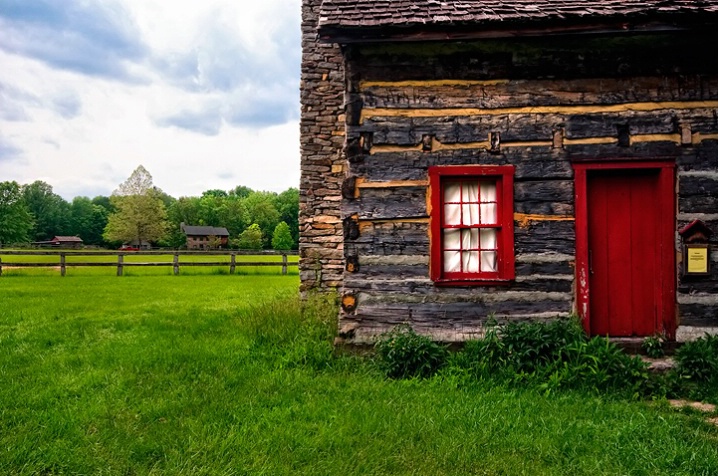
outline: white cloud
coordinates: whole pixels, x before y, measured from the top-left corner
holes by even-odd
[[[116,27],[117,33],[104,32],[90,52],[115,51],[108,60],[91,58],[80,64],[63,62],[67,51],[45,53],[0,44],[0,99],[5,104],[0,119],[0,178],[27,183],[41,179],[52,185],[57,193],[68,199],[78,195],[108,195],[141,163],[153,174],[155,184],[173,196],[196,195],[207,189],[228,189],[241,184],[254,188],[279,191],[299,184],[298,94],[299,58],[299,0],[265,0],[261,2],[132,0],[113,2],[105,1],[85,20]],[[83,17],[75,11],[80,2],[51,3],[64,6],[34,13],[44,33],[75,30],[81,48],[91,44],[97,29],[82,24]],[[0,7],[0,23],[16,25],[17,18]],[[110,22],[101,12],[113,12],[120,17]],[[128,39],[126,32],[136,32],[137,38]],[[63,7],[74,11],[73,15],[62,11]],[[16,27],[14,36],[23,34]]]

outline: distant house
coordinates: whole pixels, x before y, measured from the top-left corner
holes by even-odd
[[[66,248],[80,248],[84,245],[83,241],[80,237],[76,236],[55,236],[52,240],[35,242],[33,244],[37,246],[51,247]]]
[[[203,226],[192,226],[181,223],[180,226],[181,231],[186,235],[186,247],[189,249],[204,249],[223,248],[227,247],[229,239],[229,233],[227,229],[223,227]]]
[[[141,250],[151,250],[152,245],[149,241],[143,240],[141,242],[136,239],[133,240],[120,246],[120,250],[136,251]]]

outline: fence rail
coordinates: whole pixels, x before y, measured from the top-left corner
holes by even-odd
[[[205,266],[224,267],[229,266],[229,274],[234,274],[237,267],[282,267],[282,275],[286,275],[289,267],[297,267],[298,263],[288,261],[288,256],[295,256],[299,253],[292,251],[184,251],[133,251],[129,252],[118,251],[0,251],[0,277],[3,273],[3,265],[7,268],[59,268],[61,276],[65,276],[68,267],[116,267],[118,276],[122,276],[125,267],[173,267],[173,274],[178,276],[181,267],[200,267]],[[56,256],[60,259],[56,262],[3,262],[2,256]],[[117,256],[116,262],[95,262],[67,261],[67,257],[80,257],[83,256]],[[180,256],[230,256],[230,261],[180,261]],[[151,261],[141,262],[125,261],[125,257],[135,257],[137,256],[172,256],[172,261]],[[237,256],[248,256],[252,257],[267,256],[274,256],[281,257],[281,261],[237,261]]]

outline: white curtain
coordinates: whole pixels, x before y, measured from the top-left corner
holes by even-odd
[[[496,185],[494,182],[480,182],[480,200],[481,204],[480,206],[481,224],[497,224],[497,206],[496,202],[497,198]]]
[[[444,207],[444,225],[461,225],[461,182],[446,182],[444,188],[444,195],[443,199]]]
[[[450,229],[443,229],[443,267],[445,272],[493,272],[497,270],[496,235],[496,229],[476,228]],[[469,226],[497,224],[496,186],[494,182],[485,181],[467,182],[444,182],[444,225],[452,226],[460,225]]]
[[[497,249],[496,229],[481,229],[480,237],[480,248],[483,250],[492,250],[490,251],[481,251],[481,255],[480,259],[481,263],[481,272],[493,272],[497,271],[497,254],[495,250]]]

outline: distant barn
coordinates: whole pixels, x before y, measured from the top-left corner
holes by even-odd
[[[202,249],[225,248],[228,246],[229,238],[229,232],[225,227],[197,226],[186,225],[181,222],[180,229],[186,236],[186,245],[187,249]]]
[[[441,341],[464,340],[480,334],[487,319],[511,320],[542,319],[579,314],[589,335],[641,337],[659,334],[678,340],[718,330],[718,253],[714,250],[718,227],[718,57],[711,49],[718,44],[718,0],[577,1],[469,0],[460,2],[394,0],[304,0],[301,135],[300,273],[303,290],[338,290],[342,296],[339,335],[350,342],[364,342],[402,322]]]
[[[35,242],[34,241],[33,245],[44,247],[73,248],[76,249],[83,247],[84,243],[80,237],[76,236],[55,236],[52,240]]]

